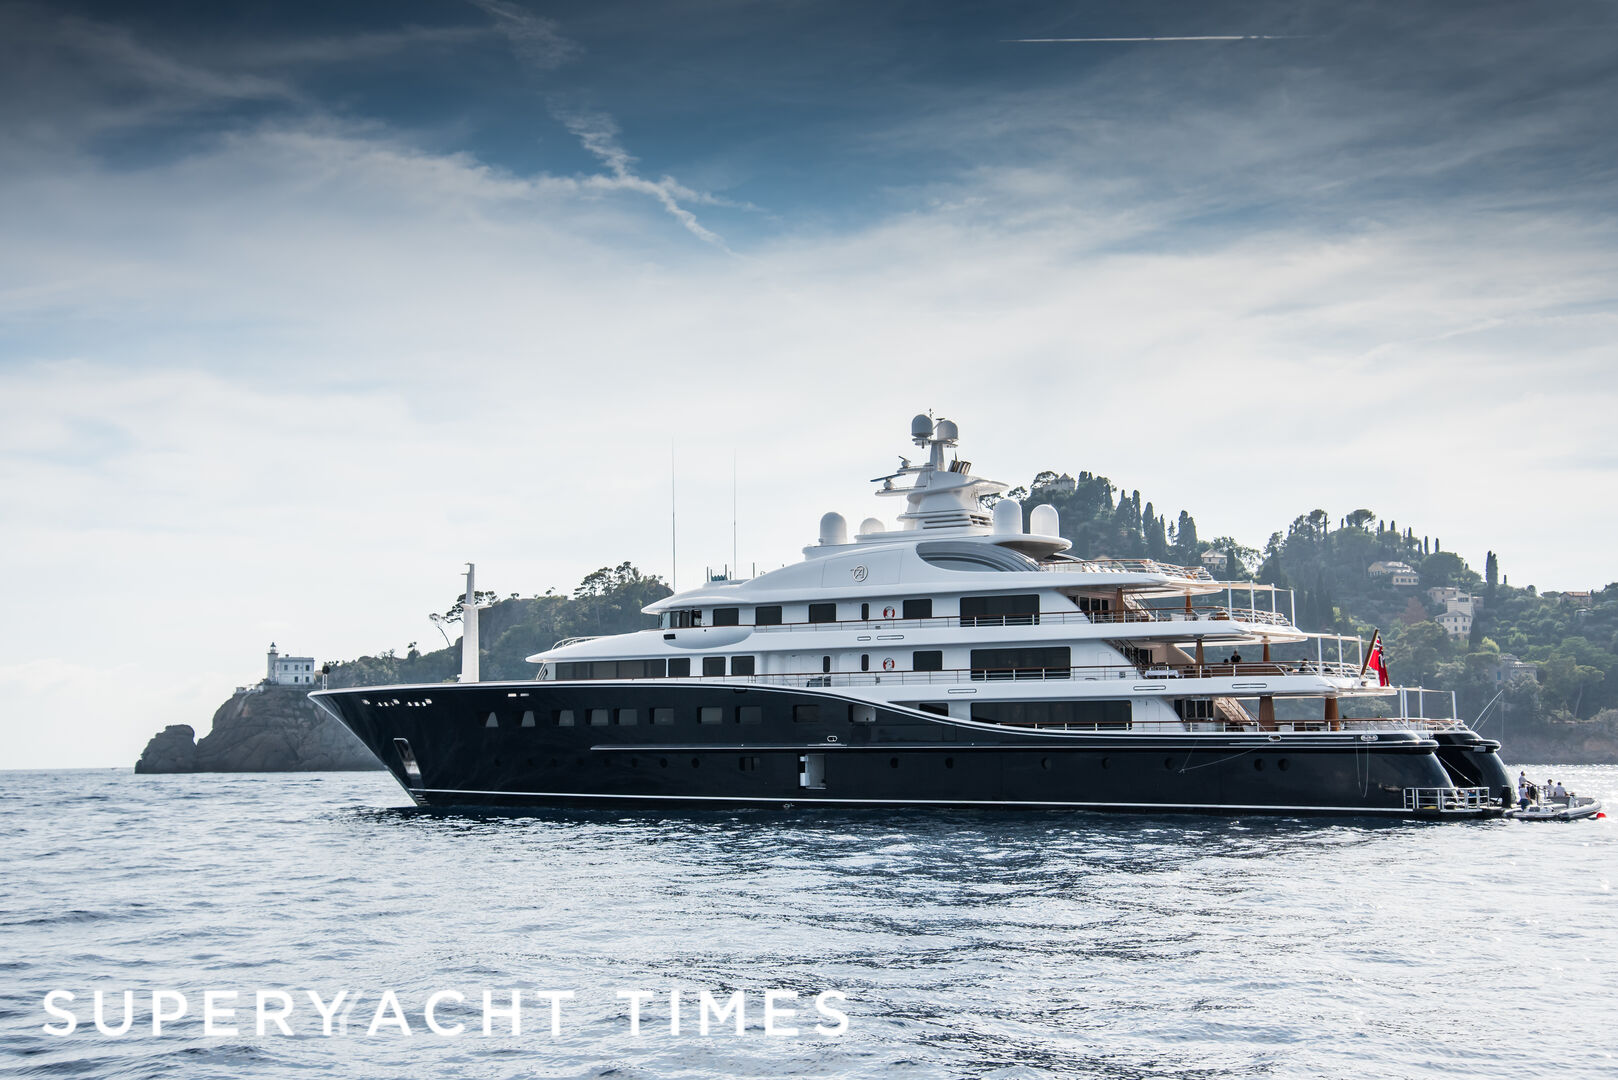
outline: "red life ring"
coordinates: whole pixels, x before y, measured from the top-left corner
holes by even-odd
[[[883,618],[893,618],[896,614],[895,610],[891,605],[883,608]]]
[[[896,664],[892,658],[886,658],[883,662],[883,670],[892,670]]]

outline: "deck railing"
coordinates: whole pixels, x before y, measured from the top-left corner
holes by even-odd
[[[749,628],[756,633],[810,631],[887,630],[1046,625],[1084,625],[1146,622],[1157,623],[1230,622],[1285,627],[1293,626],[1284,613],[1261,609],[1222,607],[1196,608],[1189,612],[1181,608],[1143,608],[1101,612],[1070,611],[966,616],[904,617],[756,625]]]
[[[1406,810],[1423,811],[1458,811],[1487,809],[1495,804],[1487,787],[1413,787],[1404,789],[1404,806]]]

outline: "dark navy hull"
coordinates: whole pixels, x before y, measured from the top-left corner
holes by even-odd
[[[643,680],[375,687],[311,694],[363,740],[420,805],[436,807],[722,807],[757,806],[1070,808],[1149,811],[1376,814],[1410,817],[1491,816],[1500,806],[1450,807],[1447,798],[1412,804],[1410,792],[1499,785],[1506,771],[1490,748],[1445,744],[1417,733],[1149,733],[1137,731],[1045,732],[966,723],[814,690],[670,680]],[[1442,756],[1455,755],[1485,781],[1464,784]]]

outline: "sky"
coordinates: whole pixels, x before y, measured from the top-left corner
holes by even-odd
[[[232,688],[261,678],[267,645],[323,660],[443,642],[425,616],[450,604],[467,560],[499,594],[571,590],[589,570],[627,560],[688,587],[733,556],[747,572],[795,561],[827,509],[857,519],[891,512],[865,481],[892,468],[917,411],[955,418],[976,472],[1017,485],[1043,469],[1098,472],[1215,535],[1257,546],[1300,513],[1368,508],[1433,536],[1477,565],[1493,549],[1512,584],[1589,589],[1618,579],[1618,183],[1618,12],[1611,3],[1042,2],[857,4],[797,1],[293,3],[0,3],[0,767],[129,767],[152,732],[176,722],[203,730]],[[671,496],[680,558],[671,564]]]

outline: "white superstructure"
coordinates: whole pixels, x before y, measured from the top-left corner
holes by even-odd
[[[1204,567],[1182,568],[1148,560],[1088,560],[1071,555],[1054,507],[1039,505],[1027,516],[1001,483],[977,477],[957,454],[957,424],[917,415],[910,436],[926,457],[876,479],[879,497],[905,500],[895,530],[867,517],[852,537],[843,515],[828,512],[802,561],[746,581],[713,581],[648,606],[660,627],[631,634],[565,641],[528,659],[541,665],[540,680],[699,679],[838,690],[842,695],[971,722],[1172,731],[1340,727],[1339,698],[1394,693],[1363,676],[1359,641],[1306,633],[1292,624],[1290,594],[1263,584],[1217,582]],[[1290,698],[1317,698],[1312,716],[1277,715],[1275,701]]]

